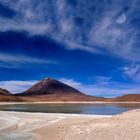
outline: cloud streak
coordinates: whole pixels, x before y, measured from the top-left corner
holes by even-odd
[[[134,64],[136,63],[132,64],[126,66],[122,68],[124,74],[127,78],[131,79],[137,83],[140,83],[140,65],[138,64]]]
[[[27,56],[23,55],[18,55],[20,54],[16,55],[3,53],[0,53],[0,67],[3,68],[23,68],[23,64],[24,66],[28,64],[28,67],[30,63],[30,65],[43,64],[45,65],[50,64],[56,64],[57,62],[50,60],[43,59],[34,57]]]
[[[88,0],[79,0],[75,1],[65,0],[59,0],[53,1],[45,0],[47,1],[39,0],[36,1],[32,0],[21,0],[17,1],[5,0],[6,1],[0,0],[3,5],[8,7],[16,13],[12,18],[2,17],[1,16],[0,21],[1,31],[7,31],[11,30],[18,31],[27,31],[31,35],[41,34],[42,35],[48,36],[57,41],[65,45],[66,49],[79,49],[94,53],[101,53],[105,52],[110,55],[114,55],[124,59],[127,59],[135,61],[140,61],[140,57],[138,53],[140,49],[138,45],[139,41],[137,37],[139,33],[137,27],[133,22],[137,13],[136,8],[140,9],[138,6],[140,1],[136,0],[133,1],[129,0],[127,2],[124,0],[118,0],[117,2],[113,0],[109,2],[105,1],[100,2]]]
[[[26,90],[36,83],[38,81],[33,80],[29,81],[21,81],[17,80],[13,81],[12,80],[10,81],[0,81],[0,88],[6,89],[12,93],[15,94],[16,93],[20,93]]]
[[[136,94],[140,93],[140,89],[139,85],[133,84],[128,84],[120,83],[108,80],[111,79],[107,77],[101,78],[97,77],[96,79],[98,79],[96,82],[92,84],[86,84],[79,82],[78,82],[73,79],[69,79],[63,78],[59,80],[61,81],[75,88],[76,88],[82,92],[87,94],[89,95],[105,97],[113,97],[120,96],[126,94],[133,94],[138,93]],[[100,79],[102,79],[102,81],[98,81]]]

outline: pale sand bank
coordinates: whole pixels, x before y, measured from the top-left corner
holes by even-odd
[[[114,116],[88,115],[80,115],[72,114],[74,115],[58,114],[35,113],[12,112],[8,112],[0,111],[0,140],[139,140],[140,138],[140,110],[131,110],[133,111],[126,112],[119,115]]]
[[[106,104],[140,104],[140,102],[101,102],[97,101],[91,102],[90,101],[86,102],[54,102],[50,101],[52,102],[0,102],[0,105],[4,105],[19,104],[103,104],[101,103]]]

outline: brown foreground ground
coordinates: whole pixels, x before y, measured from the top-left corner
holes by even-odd
[[[110,116],[82,115],[74,115],[56,114],[34,113],[9,112],[5,112],[1,111],[0,114],[0,140],[139,140],[140,138],[140,110],[131,110],[133,111],[126,112],[119,115],[114,116]]]

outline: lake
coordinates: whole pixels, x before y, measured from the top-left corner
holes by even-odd
[[[3,111],[13,111],[30,112],[35,112],[52,113],[62,113],[79,114],[88,114],[105,115],[113,115],[121,113],[125,111],[131,110],[134,109],[140,109],[140,103],[100,103],[80,104],[82,103],[74,104],[48,104],[42,103],[44,104],[16,104],[0,105],[0,110]]]

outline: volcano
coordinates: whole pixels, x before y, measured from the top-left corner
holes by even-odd
[[[61,82],[51,78],[47,78],[47,79],[42,80],[37,83],[31,87],[31,88],[21,94],[28,95],[42,95],[57,94],[75,94],[82,95],[84,94],[79,91]]]
[[[102,101],[105,99],[100,97],[90,96],[85,94],[72,87],[61,82],[52,78],[47,78],[40,81],[34,85],[29,89],[22,93],[18,94],[18,96],[22,96],[23,99],[27,101]]]

